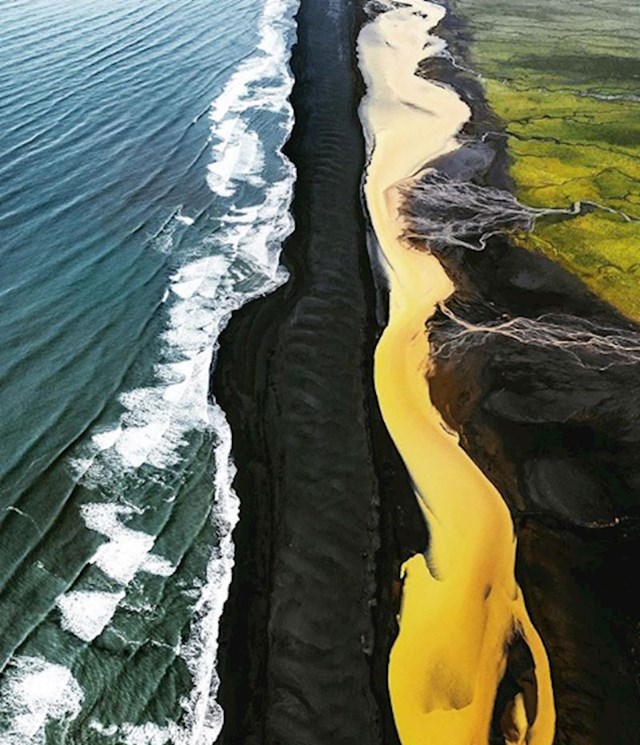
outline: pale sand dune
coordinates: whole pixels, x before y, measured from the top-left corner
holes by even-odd
[[[394,716],[403,745],[487,745],[496,691],[507,665],[506,646],[519,632],[530,648],[536,667],[537,713],[528,724],[523,695],[515,696],[503,723],[507,743],[551,744],[554,734],[555,716],[549,666],[543,645],[530,620],[514,575],[516,545],[511,518],[501,495],[461,448],[456,434],[449,431],[431,401],[427,377],[430,355],[425,323],[455,289],[440,263],[431,253],[414,251],[401,238],[403,226],[398,210],[400,185],[413,179],[430,161],[459,147],[456,136],[471,113],[454,91],[413,75],[420,60],[444,50],[444,42],[429,33],[445,14],[441,7],[421,0],[412,0],[397,9],[392,6],[364,27],[358,40],[359,64],[368,90],[360,111],[370,153],[365,185],[366,202],[387,275],[390,294],[389,322],[375,352],[375,386],[384,419],[409,471],[432,538],[427,558],[417,554],[404,565],[405,576],[399,634],[391,653],[389,681]]]

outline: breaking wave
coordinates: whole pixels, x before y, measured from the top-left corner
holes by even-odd
[[[251,300],[273,291],[288,278],[279,261],[282,244],[294,227],[290,211],[296,170],[281,150],[293,127],[293,114],[289,101],[293,80],[288,61],[294,38],[297,0],[266,0],[259,23],[259,41],[253,52],[240,63],[210,107],[210,158],[205,177],[214,202],[208,207],[179,204],[153,240],[153,247],[167,257],[168,281],[159,309],[163,327],[152,356],[156,361],[147,384],[125,390],[118,396],[119,416],[96,425],[72,452],[67,466],[77,486],[91,495],[79,509],[85,528],[103,540],[88,563],[102,579],[104,587],[90,590],[77,580],[55,600],[60,628],[87,645],[107,630],[132,585],[150,575],[161,578],[172,577],[184,553],[169,557],[158,546],[169,515],[151,528],[139,529],[152,500],[170,503],[191,497],[179,474],[205,441],[214,476],[212,506],[208,517],[212,548],[205,575],[184,590],[193,598],[193,615],[188,636],[176,649],[191,675],[192,692],[182,700],[180,721],[163,724],[89,721],[89,727],[109,742],[133,745],[212,745],[222,728],[223,713],[216,699],[219,682],[216,670],[218,627],[231,578],[234,556],[231,534],[238,518],[238,501],[232,487],[235,472],[231,457],[231,432],[223,411],[210,395],[210,376],[220,336],[232,313]],[[69,667],[33,657],[13,657],[4,674],[2,694],[0,743],[46,743],[45,726],[51,719],[64,723],[80,716],[86,696]]]

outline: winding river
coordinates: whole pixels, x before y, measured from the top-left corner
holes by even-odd
[[[361,30],[358,45],[359,64],[368,91],[359,109],[370,155],[363,189],[380,262],[386,271],[389,294],[389,319],[375,353],[375,386],[385,423],[405,462],[431,536],[427,553],[415,555],[403,565],[403,595],[399,620],[400,630],[389,662],[389,685],[395,721],[402,745],[486,745],[489,739],[497,691],[507,668],[509,649],[516,641],[525,641],[534,665],[519,681],[519,690],[505,705],[499,723],[505,742],[550,745],[554,737],[555,715],[549,665],[543,644],[529,617],[515,575],[516,542],[510,513],[499,492],[467,455],[432,403],[429,388],[430,349],[425,324],[455,290],[439,260],[427,250],[415,250],[402,238],[401,193],[436,158],[459,148],[457,135],[472,113],[453,89],[414,75],[421,59],[445,53],[446,43],[431,32],[446,14],[442,7],[422,0],[409,0],[400,7],[390,4]]]

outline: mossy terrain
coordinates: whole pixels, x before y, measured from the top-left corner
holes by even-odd
[[[596,203],[603,206],[567,220],[540,219],[532,232],[515,237],[521,245],[543,252],[580,277],[595,291],[630,317],[640,320],[640,223],[632,221],[640,218],[640,6],[635,0],[590,0],[572,5],[563,0],[539,0],[535,4],[519,0],[453,0],[454,11],[466,22],[471,36],[471,65],[482,74],[489,103],[503,123],[509,146],[511,174],[519,200],[534,207],[567,208],[579,201]]]

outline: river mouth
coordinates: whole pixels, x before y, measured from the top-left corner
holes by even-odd
[[[516,543],[510,513],[501,495],[460,446],[458,435],[447,426],[431,400],[428,380],[431,352],[425,325],[456,289],[441,263],[426,245],[419,250],[405,239],[406,224],[401,213],[402,198],[432,161],[459,148],[457,136],[470,117],[470,110],[453,90],[414,75],[422,58],[444,54],[444,42],[429,32],[444,18],[444,8],[417,0],[399,8],[390,5],[361,29],[358,45],[359,61],[367,92],[359,109],[370,156],[364,182],[365,201],[389,289],[389,319],[375,352],[374,375],[376,392],[384,421],[408,469],[430,536],[429,549],[407,560],[402,569],[403,588],[398,635],[389,660],[389,689],[398,734],[403,745],[423,743],[487,743],[496,727],[506,743],[552,743],[554,734],[555,714],[549,665],[543,644],[529,618],[515,576]],[[530,661],[513,676],[517,648]],[[508,670],[516,682],[509,694],[504,683]]]

